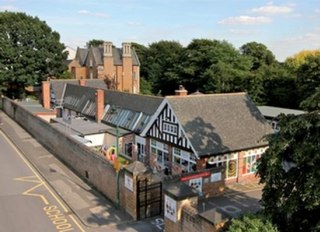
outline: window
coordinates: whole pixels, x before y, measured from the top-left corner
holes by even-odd
[[[226,177],[227,178],[233,178],[237,177],[238,161],[238,153],[230,153],[232,154],[228,154],[210,157],[208,160],[207,164],[207,168],[221,167],[221,166],[225,167]]]
[[[125,144],[125,155],[129,157],[132,157],[132,143],[129,143]]]
[[[243,174],[248,174],[257,172],[256,171],[257,165],[257,161],[260,159],[261,155],[259,154],[254,153],[250,154],[251,153],[247,154],[245,158],[244,157],[243,168]]]
[[[166,163],[169,162],[169,156],[168,149],[168,145],[157,141],[152,139],[151,142],[151,152],[157,156],[157,163],[159,164],[164,168]]]
[[[167,123],[169,122],[163,122],[163,124],[162,128],[163,132],[164,132],[176,135],[178,130],[178,128],[177,124]]]
[[[140,143],[137,143],[138,159],[139,161],[144,162],[145,156],[145,145]]]
[[[173,162],[180,165],[186,171],[188,172],[195,171],[193,170],[196,164],[195,157],[192,157],[195,155],[193,155],[188,152],[182,150],[178,148],[174,147],[173,150]]]

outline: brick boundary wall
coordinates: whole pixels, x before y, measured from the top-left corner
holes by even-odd
[[[112,164],[107,161],[97,153],[86,146],[79,143],[67,134],[56,129],[47,122],[39,117],[35,116],[17,103],[3,96],[2,101],[3,111],[27,131],[40,143],[53,154],[66,164],[72,169],[81,177],[112,201],[112,202],[117,203],[117,185],[116,172]],[[127,201],[129,199],[135,202],[135,192],[128,191],[124,186],[124,171],[119,171],[119,181],[120,207],[124,209],[135,219],[135,203]]]

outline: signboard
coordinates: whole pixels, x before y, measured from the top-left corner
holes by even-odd
[[[189,180],[189,186],[198,191],[198,192],[202,192],[202,178],[195,178],[197,179],[193,179]]]
[[[164,211],[165,211],[164,213],[165,217],[169,219],[174,222],[176,222],[177,218],[177,216],[176,209],[177,205],[176,201],[169,197],[170,196],[165,195],[165,200]]]
[[[206,177],[210,176],[211,172],[210,174],[210,171],[205,171],[207,172],[204,172],[192,175],[181,177],[181,179],[179,180],[183,181],[187,181],[193,179],[199,178],[202,177]]]
[[[133,181],[132,177],[131,177],[127,175],[125,175],[125,187],[129,190],[133,192]]]
[[[221,180],[222,178],[221,172],[217,173],[212,173],[211,176],[210,180],[211,178],[211,182],[216,182]]]

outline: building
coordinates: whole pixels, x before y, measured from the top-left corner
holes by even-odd
[[[70,84],[66,84],[62,100],[63,114],[65,118],[78,121],[69,123],[71,130],[86,139],[92,138],[93,133],[101,142],[91,141],[102,150],[106,158],[112,160],[111,156],[116,153],[129,161],[139,160],[147,164],[156,173],[173,176],[203,172],[206,178],[212,173],[206,170],[224,170],[219,173],[213,173],[212,182],[219,180],[230,183],[255,180],[256,163],[267,148],[268,144],[264,137],[272,132],[272,128],[246,93],[214,94],[203,94],[187,95],[187,91],[182,87],[177,91],[175,96],[160,97],[139,95],[110,90],[105,90]],[[101,128],[95,132],[88,129],[78,129],[85,124],[78,120],[89,121],[94,121],[95,126],[91,124],[91,128]],[[84,134],[85,131],[91,131],[90,134]]]
[[[304,114],[305,112],[300,110],[290,109],[277,107],[269,106],[258,106],[258,108],[259,110],[269,123],[271,125],[275,132],[278,132],[280,128],[279,129],[277,117],[282,114],[287,115],[291,114],[296,115]]]
[[[111,42],[104,42],[102,46],[85,48],[78,48],[74,59],[69,63],[68,68],[72,74],[74,79],[100,79],[105,80],[109,87],[107,88],[132,93],[139,93],[140,83],[140,65],[138,57],[134,49],[132,48],[130,43],[122,43],[122,48],[115,48]]]

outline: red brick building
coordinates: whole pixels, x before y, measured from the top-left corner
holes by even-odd
[[[117,48],[110,42],[104,42],[102,46],[86,48],[78,48],[74,59],[69,63],[68,68],[72,74],[74,79],[105,79],[109,89],[111,89],[133,93],[139,93],[140,83],[140,65],[138,57],[134,49],[132,48],[130,43],[122,43],[122,48]]]

